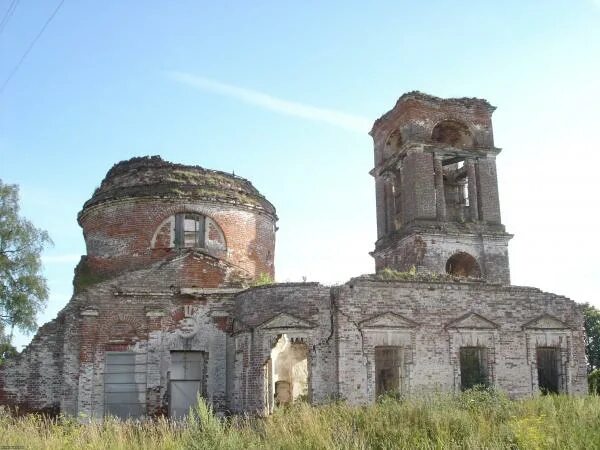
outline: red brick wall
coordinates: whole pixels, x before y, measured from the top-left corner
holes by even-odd
[[[92,272],[106,274],[140,268],[171,256],[176,256],[180,250],[171,247],[170,224],[163,222],[174,214],[182,212],[195,212],[210,217],[222,230],[226,241],[227,251],[213,255],[238,268],[252,278],[264,273],[274,276],[275,218],[271,215],[255,209],[247,207],[217,203],[138,198],[117,200],[93,206],[85,210],[80,218],[87,246],[88,264]],[[155,234],[154,249],[152,245]]]
[[[401,132],[403,143],[411,140],[428,141],[435,125],[442,120],[455,120],[463,123],[468,127],[474,138],[476,147],[494,147],[491,116],[495,108],[486,101],[481,99],[442,99],[419,93],[410,93],[402,96],[395,107],[375,122],[373,129],[371,133],[375,142],[376,151],[383,153],[383,146],[393,131],[397,130]],[[376,162],[382,161],[376,158]]]

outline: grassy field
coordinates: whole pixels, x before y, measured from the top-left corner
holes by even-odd
[[[213,449],[217,448],[234,449],[268,448],[277,449],[338,449],[359,448],[390,449],[394,448],[451,449],[509,448],[514,449],[600,449],[600,396],[579,397],[548,396],[522,401],[510,401],[502,394],[484,391],[470,391],[459,395],[441,395],[401,401],[386,397],[370,407],[350,407],[341,401],[317,408],[302,403],[279,411],[267,419],[237,417],[226,420],[218,420],[203,402],[196,407],[195,418],[181,424],[163,420],[137,422],[122,422],[107,420],[102,424],[81,424],[72,419],[49,420],[36,416],[16,418],[0,411],[0,446],[20,446],[33,449]]]

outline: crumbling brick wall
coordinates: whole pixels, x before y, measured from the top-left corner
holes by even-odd
[[[61,402],[63,398],[72,394],[70,385],[64,383],[63,373],[68,363],[65,357],[65,348],[70,346],[69,340],[72,339],[72,324],[68,322],[69,317],[64,310],[57,318],[42,326],[25,350],[20,354],[6,361],[0,368],[0,404],[18,407],[18,412],[23,413],[39,411],[52,415],[57,414],[61,409]]]
[[[412,91],[400,97],[395,107],[376,121],[371,132],[374,142],[375,167],[371,172],[375,180],[378,237],[373,254],[377,270],[388,268],[404,271],[414,266],[418,271],[444,273],[446,261],[453,255],[448,253],[453,243],[456,251],[467,252],[476,259],[480,267],[480,276],[489,281],[510,285],[507,246],[511,237],[501,223],[495,159],[500,150],[494,147],[491,116],[495,108],[485,100],[470,98],[443,99]]]
[[[165,413],[168,402],[169,355],[171,351],[202,351],[208,356],[204,394],[220,412],[228,410],[227,381],[226,377],[229,317],[232,306],[231,296],[263,274],[274,277],[275,224],[277,219],[274,207],[245,179],[221,172],[166,162],[158,157],[134,158],[115,164],[79,214],[78,220],[83,229],[87,252],[77,267],[74,281],[75,295],[55,320],[41,327],[31,344],[19,355],[0,368],[0,404],[19,406],[22,410],[59,411],[101,418],[105,411],[104,371],[106,351],[134,351],[136,360],[146,373],[145,411],[149,415]],[[174,244],[174,216],[181,213],[206,217],[205,228],[206,245],[202,248],[180,248]],[[192,325],[192,333],[183,338],[180,329]]]
[[[236,356],[234,370],[228,375],[233,377],[232,409],[239,412],[246,411],[264,413],[267,408],[265,404],[265,366],[268,362],[271,351],[282,334],[303,343],[308,347],[309,397],[314,404],[322,403],[334,396],[337,389],[336,356],[330,289],[317,283],[286,283],[256,288],[242,292],[235,297],[234,334]]]
[[[516,287],[504,287],[482,283],[450,282],[386,282],[359,278],[350,281],[337,290],[335,297],[338,354],[344,356],[339,359],[339,395],[354,403],[368,403],[375,399],[374,346],[401,346],[408,350],[406,361],[407,393],[426,391],[447,391],[456,392],[460,390],[460,369],[457,357],[458,348],[463,345],[484,345],[490,347],[492,384],[518,398],[534,395],[537,391],[537,374],[535,370],[535,339],[539,338],[544,345],[559,346],[564,355],[563,392],[571,394],[587,393],[583,319],[579,306],[569,299],[532,288]],[[547,314],[553,317],[552,322],[542,324]]]

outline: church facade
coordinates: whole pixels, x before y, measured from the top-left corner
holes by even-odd
[[[120,417],[183,416],[201,394],[220,413],[269,413],[278,407],[298,400],[319,404],[342,398],[353,404],[366,404],[387,393],[407,395],[438,391],[457,392],[479,384],[495,386],[516,399],[551,392],[577,395],[587,393],[583,316],[578,304],[567,298],[528,287],[511,286],[508,256],[509,235],[501,221],[495,159],[501,150],[494,146],[491,117],[494,107],[480,99],[443,99],[411,91],[373,125],[377,234],[374,252],[376,274],[355,277],[343,285],[330,287],[315,283],[259,283],[274,276],[276,218],[275,207],[246,180],[227,173],[166,162],[158,157],[135,158],[114,165],[77,217],[88,249],[75,271],[73,298],[54,320],[42,326],[27,349],[0,367],[0,404],[19,407],[23,411],[59,412],[99,419],[112,414]]]

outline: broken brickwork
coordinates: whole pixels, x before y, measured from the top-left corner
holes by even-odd
[[[441,99],[416,92],[403,95],[393,109],[376,121],[373,127],[378,236],[373,253],[377,274],[356,277],[341,286],[329,287],[316,283],[283,283],[251,287],[255,280],[274,275],[276,209],[245,179],[221,172],[166,162],[158,157],[136,158],[115,164],[78,216],[88,250],[76,269],[73,298],[54,320],[41,327],[27,349],[0,367],[0,403],[29,411],[60,412],[90,418],[167,415],[180,418],[201,394],[220,413],[269,413],[288,402],[304,400],[317,405],[341,397],[354,404],[370,403],[385,392],[407,395],[436,391],[456,392],[477,382],[495,386],[516,398],[537,395],[540,391],[579,394],[587,393],[583,319],[579,306],[569,299],[532,288],[510,286],[507,245],[511,237],[501,222],[495,160],[500,150],[494,146],[491,118],[494,107],[480,99]]]
[[[509,284],[510,280],[507,248],[511,235],[507,233],[501,221],[495,159],[500,150],[494,146],[491,116],[495,108],[486,101],[478,99],[442,99],[415,92],[402,95],[394,108],[376,121],[371,132],[374,142],[375,167],[371,172],[375,179],[376,191],[378,240],[373,254],[377,269],[392,267],[399,270],[407,270],[414,266],[418,271],[445,272],[445,264],[452,255],[460,251],[466,251],[478,261],[480,271],[487,280]]]

